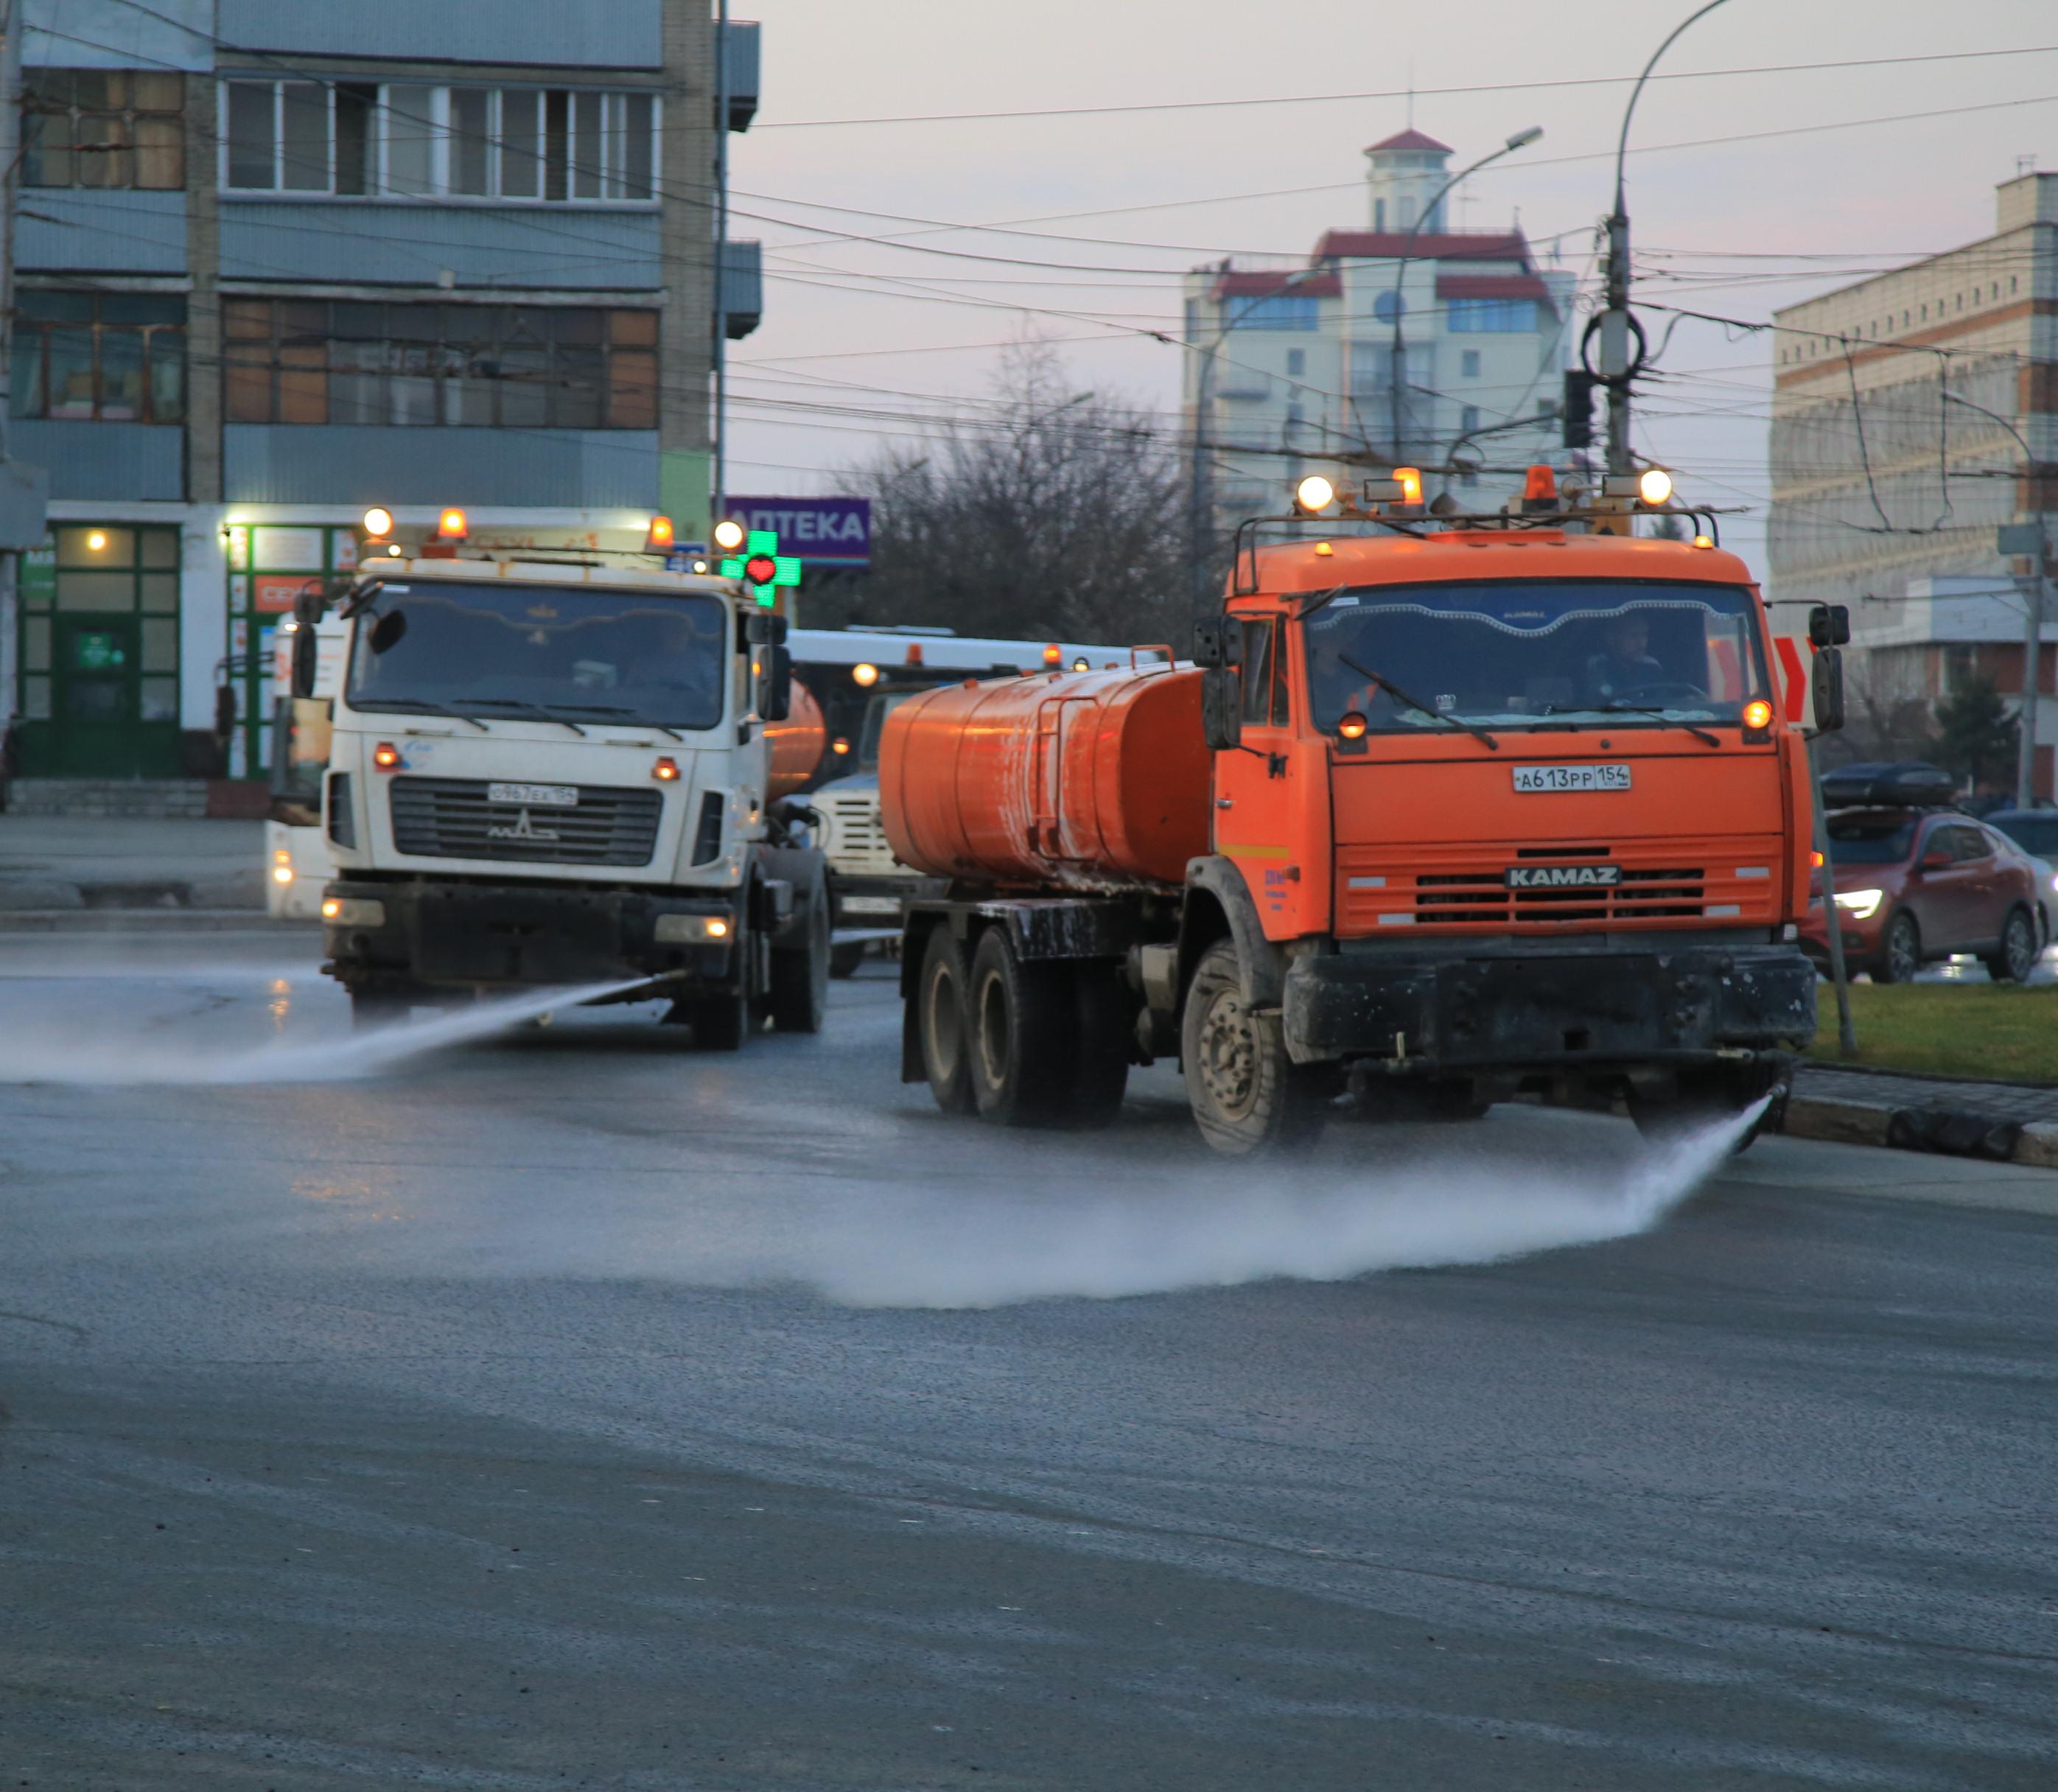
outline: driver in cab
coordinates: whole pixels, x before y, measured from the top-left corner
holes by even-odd
[[[1645,617],[1631,613],[1613,618],[1604,627],[1603,650],[1590,657],[1586,666],[1588,685],[1603,699],[1624,696],[1666,681],[1667,673],[1662,663],[1649,654],[1649,623]]]

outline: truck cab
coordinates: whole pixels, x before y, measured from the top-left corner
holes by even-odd
[[[731,1050],[765,1017],[783,1030],[817,1031],[826,995],[829,920],[822,856],[777,800],[765,725],[783,720],[790,674],[778,622],[738,582],[643,567],[498,558],[393,558],[375,562],[340,592],[335,609],[345,630],[320,810],[335,870],[321,904],[327,971],[346,987],[361,1019],[518,987],[596,985],[610,1000],[670,999],[667,1019],[691,1024],[697,1044]]]

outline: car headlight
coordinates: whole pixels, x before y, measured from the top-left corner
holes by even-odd
[[[387,919],[383,903],[376,900],[328,897],[321,904],[321,916],[325,923],[336,926],[373,928],[383,927]]]
[[[1874,888],[1840,892],[1834,897],[1838,907],[1854,920],[1862,920],[1869,919],[1877,912],[1884,900],[1885,893],[1882,890]]]
[[[654,937],[660,944],[705,944],[725,942],[733,936],[733,925],[728,916],[718,915],[670,913],[657,916]]]

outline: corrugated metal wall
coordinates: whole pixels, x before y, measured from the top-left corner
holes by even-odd
[[[23,188],[19,193],[16,240],[17,266],[24,269],[177,275],[186,272],[185,195],[181,192],[104,191]]]
[[[24,62],[30,66],[207,70],[214,65],[214,6],[212,0],[151,0],[149,5],[130,4],[130,0],[26,0],[27,31],[23,43]]]
[[[230,425],[224,429],[224,495],[230,502],[365,505],[377,503],[655,508],[658,493],[658,444],[654,431],[540,431],[427,427]]]
[[[612,210],[566,206],[437,206],[410,204],[252,201],[224,196],[220,206],[220,274],[228,279],[434,285],[447,269],[457,286],[652,290],[662,285],[658,217],[654,210]]]
[[[371,54],[392,58],[562,66],[658,68],[662,66],[661,0],[220,0],[218,30],[224,42],[244,49],[344,57]]]
[[[184,499],[184,431],[176,426],[17,419],[10,425],[10,451],[14,458],[49,470],[50,496],[53,499],[178,501]]]

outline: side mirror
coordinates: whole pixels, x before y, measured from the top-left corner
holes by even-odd
[[[314,696],[319,661],[319,642],[313,622],[303,621],[297,626],[292,639],[291,657],[291,676],[292,695],[304,699]]]
[[[293,617],[303,629],[312,629],[319,621],[327,606],[327,597],[323,584],[320,580],[308,580],[294,595]]]
[[[1236,637],[1232,626],[1224,618],[1197,622],[1194,626],[1193,662],[1204,669],[1216,670],[1234,666],[1236,660],[1235,645]]]
[[[1925,872],[1941,870],[1948,868],[1953,861],[1952,855],[1941,849],[1933,849],[1925,853],[1919,862],[1918,868]]]
[[[1242,697],[1240,673],[1232,667],[1216,667],[1202,671],[1202,703],[1204,737],[1208,746],[1216,751],[1230,750],[1240,746],[1242,734]]]
[[[1841,651],[1834,645],[1821,647],[1814,656],[1811,679],[1815,729],[1819,734],[1841,731],[1845,721],[1845,693]]]
[[[763,649],[765,671],[757,707],[761,718],[769,722],[784,721],[790,713],[793,666],[791,650],[783,646],[775,646]]]
[[[1839,647],[1847,645],[1850,639],[1849,612],[1847,606],[1840,605],[1818,605],[1810,611],[1809,631],[1811,644],[1818,649]]]

